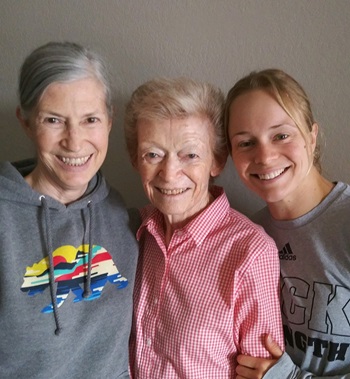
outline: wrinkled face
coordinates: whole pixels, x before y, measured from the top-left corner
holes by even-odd
[[[105,94],[102,86],[96,79],[87,78],[66,83],[53,83],[44,92],[36,108],[30,116],[28,121],[22,121],[27,133],[35,144],[37,152],[38,164],[35,171],[36,181],[40,181],[40,189],[45,193],[55,195],[67,191],[84,192],[88,183],[101,166],[106,156],[108,145],[108,138],[111,127],[111,120],[108,115],[105,100]]]
[[[297,199],[305,187],[313,160],[313,154],[316,144],[317,126],[305,138],[294,122],[272,96],[267,92],[260,90],[255,90],[241,95],[233,101],[230,108],[229,127],[229,137],[232,148],[232,158],[236,168],[243,182],[253,191],[268,203]]]
[[[207,120],[200,117],[189,117],[184,119],[172,119],[164,121],[151,121],[139,120],[137,124],[138,132],[138,149],[137,168],[140,174],[145,192],[152,204],[162,212],[170,224],[183,224],[189,220],[208,205],[209,199],[208,187],[210,176],[217,176],[220,170],[213,157],[211,138],[213,133]]]

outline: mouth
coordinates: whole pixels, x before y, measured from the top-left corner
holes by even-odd
[[[159,192],[160,192],[165,195],[178,195],[183,193],[187,191],[189,189],[187,188],[170,189],[158,188],[157,188]]]
[[[84,157],[78,157],[72,158],[60,156],[57,158],[65,164],[69,166],[77,167],[82,166],[91,158],[92,154]]]
[[[262,180],[266,181],[274,179],[278,177],[284,173],[284,172],[288,170],[289,167],[281,169],[269,173],[267,174],[254,174],[252,175]]]

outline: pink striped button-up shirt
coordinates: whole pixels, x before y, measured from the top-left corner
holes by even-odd
[[[211,191],[215,198],[214,202],[183,228],[174,233],[168,246],[165,245],[165,233],[162,213],[150,205],[142,210],[142,224],[138,232],[141,250],[134,295],[134,317],[130,348],[130,367],[132,378],[151,379],[165,378],[208,379],[235,378],[236,356],[240,353],[263,357],[269,357],[263,342],[263,334],[270,333],[283,348],[283,336],[280,317],[279,292],[279,262],[277,249],[274,242],[262,229],[240,213],[232,209],[222,189],[214,186]]]

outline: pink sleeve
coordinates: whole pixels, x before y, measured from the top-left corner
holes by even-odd
[[[238,343],[238,352],[256,357],[269,358],[270,356],[264,345],[264,336],[269,333],[284,351],[284,342],[281,318],[280,301],[280,270],[278,252],[274,243],[268,241],[253,252],[252,250],[249,254],[254,254],[255,258],[239,279],[239,285],[235,307],[235,338]]]

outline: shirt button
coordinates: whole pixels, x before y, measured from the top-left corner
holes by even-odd
[[[146,340],[146,344],[147,346],[151,346],[152,340],[151,342],[151,338],[147,338]]]
[[[158,299],[156,297],[154,300],[154,304],[157,305],[158,303]]]

